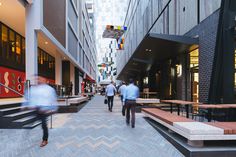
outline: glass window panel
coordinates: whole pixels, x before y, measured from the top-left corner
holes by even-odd
[[[198,66],[199,62],[199,49],[196,49],[190,52],[190,67],[194,67]]]
[[[75,11],[74,7],[72,5],[71,1],[69,1],[68,6],[69,10],[68,8],[68,12],[69,16],[68,14],[71,23],[73,26],[73,27],[77,33],[77,26],[78,20],[77,22],[78,19],[76,14]]]
[[[1,36],[2,40],[2,54],[3,58],[7,58],[8,59],[9,58],[8,45],[8,31],[7,26],[6,28],[3,24],[2,26],[2,33],[1,34],[2,38]]]
[[[21,36],[17,34],[16,37],[16,62],[20,64],[21,62]]]
[[[25,39],[22,38],[22,64],[25,65]]]
[[[9,32],[9,46],[11,59],[13,59],[15,55],[15,50],[16,52],[15,47],[16,46],[15,39],[15,31],[14,33],[11,29]]]
[[[14,33],[11,29],[9,32],[9,55],[11,60],[14,61],[15,59],[15,31]]]

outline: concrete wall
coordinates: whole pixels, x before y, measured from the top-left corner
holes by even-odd
[[[66,0],[57,0],[56,4],[55,1],[55,0],[43,0],[43,24],[59,42],[65,47],[66,47],[66,8]]]
[[[62,59],[60,55],[59,56],[59,52],[56,56],[55,54],[55,83],[61,85],[62,83]]]
[[[70,82],[74,83],[73,84],[72,95],[74,94],[75,88],[75,76],[74,65],[72,64],[70,64]]]

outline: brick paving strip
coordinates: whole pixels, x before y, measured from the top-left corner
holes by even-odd
[[[46,147],[42,148],[39,147],[42,134],[41,127],[37,127],[31,130],[0,129],[0,156],[3,157],[76,157],[151,157],[183,157],[183,155],[154,129],[143,119],[143,114],[141,113],[136,114],[136,127],[133,129],[125,124],[125,119],[121,114],[121,105],[119,97],[115,98],[113,112],[108,112],[107,105],[103,104],[104,97],[100,96],[95,96],[84,108],[77,113],[69,114],[58,114],[53,116],[53,129],[49,129],[49,143]]]

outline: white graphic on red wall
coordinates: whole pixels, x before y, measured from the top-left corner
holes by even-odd
[[[17,91],[18,92],[22,94],[24,94],[24,88],[25,77],[25,73],[20,71],[15,70],[3,67],[0,67],[0,82],[5,85],[5,86]],[[20,97],[21,96],[8,89],[2,86],[0,86],[0,98],[18,97]]]

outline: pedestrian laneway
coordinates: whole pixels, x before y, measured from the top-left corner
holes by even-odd
[[[126,157],[178,157],[183,155],[143,119],[143,115],[140,113],[136,114],[136,124],[134,129],[125,124],[125,118],[121,114],[121,106],[120,99],[116,96],[114,103],[113,112],[108,111],[107,105],[103,104],[104,97],[100,96],[95,96],[84,108],[77,113],[71,114],[59,114],[53,116],[53,129],[49,129],[49,144],[41,149],[39,146],[42,135],[42,131],[40,126],[32,130],[0,130],[0,156],[9,157],[54,157],[110,157],[108,156]]]

